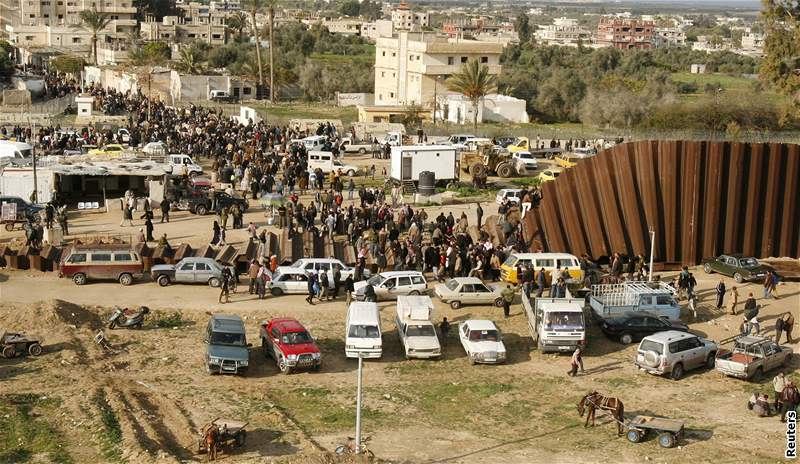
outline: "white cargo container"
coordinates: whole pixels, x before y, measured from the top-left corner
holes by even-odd
[[[424,171],[429,171],[435,173],[436,182],[458,180],[457,151],[455,147],[447,145],[408,145],[406,146],[394,146],[391,150],[391,167],[390,178],[399,181],[411,181],[418,182],[420,173]]]

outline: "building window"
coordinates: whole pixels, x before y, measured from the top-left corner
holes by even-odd
[[[392,57],[396,57],[396,53],[394,52],[392,52]]]
[[[454,57],[450,56],[452,57],[448,57],[447,62],[448,60],[448,65],[453,65],[454,63]]]
[[[488,62],[488,58],[487,56],[483,56],[482,58],[481,56],[480,62],[484,64],[487,64]]]
[[[251,88],[249,87],[244,87],[243,90],[243,94],[246,95],[250,95],[251,93]]]
[[[381,77],[385,77],[385,72],[383,71],[381,71]]]
[[[393,72],[392,75],[393,79],[394,78],[396,77],[396,73]]]
[[[76,44],[81,43],[81,39],[78,37],[73,37],[72,39],[72,43]]]
[[[394,98],[395,94],[392,92],[390,92],[389,97],[390,98]]]
[[[468,59],[468,57],[463,57],[463,55],[460,59],[460,61],[462,64],[467,63]]]
[[[28,41],[32,41],[34,40],[34,36],[25,36],[25,40]]]
[[[382,56],[385,57],[386,56],[386,52],[384,51],[382,51]]]

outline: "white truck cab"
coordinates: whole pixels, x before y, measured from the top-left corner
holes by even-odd
[[[345,175],[352,177],[356,175],[359,171],[358,167],[354,165],[345,164],[335,157],[334,157],[332,152],[322,151],[309,151],[308,156],[308,172],[314,172],[318,167],[324,173],[340,171]]]
[[[403,136],[400,132],[396,132],[388,132],[384,138],[381,144],[388,144],[391,146],[398,146],[403,145]]]
[[[203,173],[202,167],[195,163],[191,157],[183,154],[170,154],[168,157],[168,162],[173,168],[173,175],[186,175],[192,177]]]
[[[347,358],[380,358],[382,355],[382,336],[380,320],[380,313],[377,303],[371,302],[360,302],[356,301],[351,304],[348,310],[346,322],[345,347],[345,353]]]
[[[400,340],[407,358],[433,358],[441,355],[441,348],[432,318],[433,310],[433,304],[430,297],[414,295],[397,296],[396,320],[395,320]]]
[[[580,298],[537,298],[532,301],[523,292],[522,301],[524,310],[528,320],[528,327],[534,341],[537,345],[538,350],[542,352],[572,352],[578,347],[586,347],[586,327],[583,312],[583,306],[584,300]]]

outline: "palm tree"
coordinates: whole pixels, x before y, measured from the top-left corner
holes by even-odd
[[[98,32],[106,28],[111,21],[111,18],[109,14],[104,12],[98,12],[94,6],[92,9],[80,11],[79,15],[81,20],[81,23],[75,25],[75,27],[83,27],[87,29],[91,32],[92,52],[94,60],[94,64],[98,65],[97,52],[97,38]]]
[[[237,35],[237,40],[241,42],[244,28],[247,28],[248,22],[247,14],[241,11],[236,11],[227,18],[226,24],[227,28],[231,30],[236,31]]]
[[[264,0],[247,0],[246,4],[251,16],[253,34],[255,38],[255,44],[259,86],[263,86],[263,68],[259,35],[256,20],[256,16],[259,11],[263,9],[264,5]]]
[[[180,49],[180,56],[178,61],[176,64],[178,69],[189,74],[201,74],[205,69],[204,63],[200,60],[200,56],[198,52],[195,48],[190,46],[191,47],[184,47]]]
[[[270,80],[270,96],[269,94],[270,103],[274,103],[275,99],[275,93],[274,86],[275,82],[274,61],[274,46],[275,42],[274,37],[274,22],[275,10],[279,0],[266,0],[268,10],[269,22],[269,58]]]
[[[488,66],[482,65],[476,59],[472,59],[463,65],[458,73],[452,75],[446,82],[448,90],[462,94],[469,99],[473,106],[474,111],[473,118],[473,124],[475,132],[477,132],[477,121],[479,105],[482,101],[484,97],[495,90],[497,79],[496,75],[490,74]]]

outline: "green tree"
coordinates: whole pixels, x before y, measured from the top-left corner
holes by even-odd
[[[360,15],[360,3],[356,0],[349,0],[342,3],[340,9],[340,13],[346,16],[352,17],[356,17]]]
[[[278,5],[278,0],[265,0],[268,11],[268,21],[270,44],[269,51],[270,91],[269,98],[271,103],[274,103],[275,99],[275,77],[274,54],[274,26],[275,10]]]
[[[240,11],[236,11],[226,18],[226,29],[236,32],[236,40],[240,42],[242,41],[243,31],[247,28],[248,24],[248,19],[246,13]]]
[[[256,68],[258,72],[258,81],[259,86],[263,86],[264,82],[263,75],[263,64],[261,54],[261,49],[259,32],[256,20],[256,15],[263,10],[265,4],[265,0],[246,0],[245,5],[251,16],[251,26],[255,43],[257,65]],[[270,46],[270,50],[274,47]]]
[[[477,120],[479,105],[483,100],[484,97],[496,89],[497,79],[495,75],[490,74],[488,66],[482,65],[475,59],[471,59],[461,67],[460,71],[452,75],[446,82],[448,90],[462,94],[470,101],[474,109],[473,118],[473,127],[477,133]]]
[[[111,17],[108,13],[102,12],[98,12],[94,6],[92,9],[80,11],[79,16],[82,22],[75,25],[73,27],[89,29],[91,35],[92,53],[94,64],[98,65],[97,52],[97,47],[98,33],[107,27],[111,21]]]
[[[153,16],[158,22],[162,21],[164,16],[172,15],[176,15],[178,11],[174,0],[134,0],[133,5],[136,9],[135,18],[140,21],[144,20],[146,15]]]
[[[760,75],[763,80],[774,85],[783,92],[796,97],[800,91],[800,6],[796,1],[788,0],[763,0],[762,17],[764,21],[765,29],[764,57],[760,67]]]
[[[181,71],[190,74],[202,74],[205,70],[205,64],[202,60],[201,53],[196,47],[191,46],[187,47],[180,48],[179,58],[176,64],[176,68]]]
[[[521,43],[523,44],[529,42],[531,38],[531,28],[528,15],[524,13],[520,13],[517,17],[515,23],[515,27],[519,37]]]
[[[48,66],[58,72],[67,74],[78,75],[83,68],[85,63],[82,57],[71,55],[60,55],[50,61]]]
[[[579,104],[586,94],[586,86],[582,79],[572,70],[558,67],[540,86],[535,106],[538,112],[552,119],[560,121],[578,121]]]
[[[13,54],[13,48],[9,42],[2,40],[0,43],[0,80],[8,80],[14,73],[14,67],[12,58]]]

